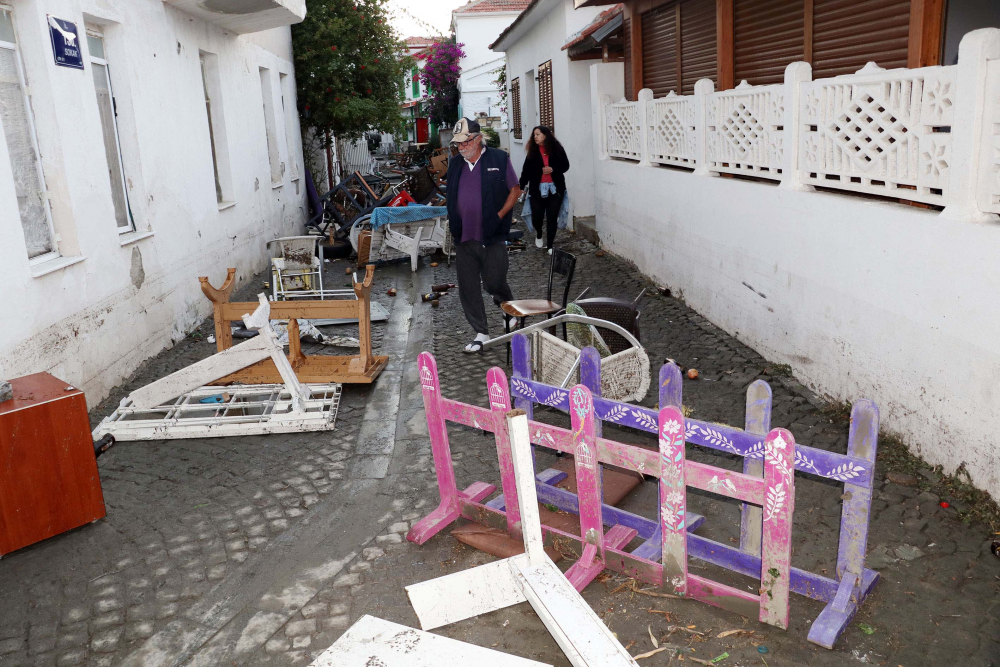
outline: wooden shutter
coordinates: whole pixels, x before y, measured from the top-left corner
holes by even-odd
[[[521,112],[520,82],[518,76],[511,81],[511,99],[513,134],[514,138],[518,139],[522,139]]]
[[[633,90],[632,60],[631,51],[632,47],[631,22],[629,18],[623,18],[624,58],[624,97],[631,100],[633,97]],[[615,98],[614,102],[619,101]]]
[[[680,50],[681,54],[681,82],[679,94],[693,94],[695,83],[700,79],[707,78],[716,81],[717,73],[716,0],[687,0],[681,4]]]
[[[540,124],[554,130],[554,116],[553,99],[552,76],[552,62],[550,60],[538,66],[537,75],[539,98],[539,120]]]
[[[907,67],[910,15],[910,0],[813,0],[813,36],[812,59],[814,80],[855,72],[871,60],[884,69]]]
[[[784,69],[789,63],[805,60],[805,37],[804,2],[800,0],[735,0],[734,13],[734,55],[735,81],[737,85],[744,79],[753,85],[764,85],[784,82]]]
[[[676,21],[677,9],[676,4],[669,4],[641,14],[642,64],[642,87],[651,89],[656,97],[664,96],[672,90],[678,92],[677,41]]]

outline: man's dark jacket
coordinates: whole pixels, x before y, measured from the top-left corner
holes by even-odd
[[[482,179],[481,193],[482,205],[482,241],[484,245],[492,245],[506,240],[511,228],[513,212],[509,212],[502,220],[497,213],[502,209],[511,190],[506,183],[509,156],[502,150],[487,147],[479,159],[481,163],[478,176]],[[450,229],[454,242],[462,243],[462,220],[458,212],[458,196],[460,179],[471,175],[466,160],[459,154],[450,158],[447,179],[447,206]]]
[[[536,202],[540,200],[540,184],[543,173],[544,162],[539,151],[535,150],[527,156],[523,165],[519,184],[523,191],[527,186],[530,197]],[[558,194],[563,194],[566,190],[566,185],[564,175],[570,168],[568,157],[561,145],[557,144],[550,150],[549,165],[553,170],[551,176]]]

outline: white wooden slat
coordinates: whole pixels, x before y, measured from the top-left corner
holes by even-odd
[[[530,440],[526,412],[519,410],[507,414],[508,432],[510,436],[518,502],[521,508],[521,519],[522,533],[529,562],[535,564],[549,560],[544,550],[535,484],[535,475],[530,446]]]
[[[574,667],[639,667],[560,570],[549,560],[545,563],[520,568],[514,564],[521,579],[523,592],[536,613]]]
[[[518,657],[448,638],[439,636],[366,615],[360,619],[335,643],[311,663],[311,667],[421,667],[461,666],[486,667],[552,667],[546,664]]]
[[[269,344],[265,337],[259,336],[248,340],[177,371],[132,392],[130,398],[133,406],[146,409],[153,408],[201,387],[271,356]]]
[[[528,558],[523,554],[405,587],[423,630],[430,630],[527,601],[512,570],[510,561],[526,564]]]

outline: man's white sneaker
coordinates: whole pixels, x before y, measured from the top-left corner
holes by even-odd
[[[541,249],[544,245],[543,239],[540,237],[535,239],[535,243],[536,247]]]
[[[551,255],[552,255],[553,251],[551,248],[549,249],[548,250],[548,254]]]

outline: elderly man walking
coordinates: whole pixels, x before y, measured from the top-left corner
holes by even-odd
[[[457,272],[460,300],[467,320],[476,334],[475,339],[463,349],[467,353],[478,353],[489,338],[489,330],[481,290],[482,286],[493,298],[496,304],[513,299],[511,290],[507,282],[508,260],[505,242],[511,228],[513,207],[520,195],[519,183],[507,152],[487,147],[480,132],[480,125],[474,120],[462,117],[454,127],[452,143],[457,145],[461,158],[455,157],[450,160],[447,179],[447,202],[450,230],[457,249]]]

